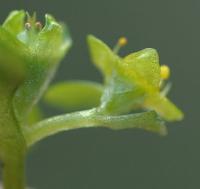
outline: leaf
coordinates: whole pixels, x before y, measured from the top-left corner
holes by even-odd
[[[63,109],[72,110],[85,109],[95,107],[99,105],[101,96],[102,94],[103,87],[99,84],[94,82],[84,81],[69,81],[67,82],[62,82],[54,85],[49,88],[44,97],[45,101],[51,105],[59,107]]]
[[[21,32],[24,28],[24,24],[25,12],[23,10],[19,11],[15,10],[16,11],[12,11],[4,22],[3,24],[3,28],[5,29],[13,35],[15,36]]]
[[[115,65],[119,60],[119,59],[106,44],[102,42],[102,41],[91,35],[89,35],[87,39],[88,39],[89,51],[90,49],[91,58],[95,65],[100,69],[103,74],[107,77],[111,76],[111,74],[115,66]]]
[[[130,70],[134,70],[139,76],[144,78],[149,84],[156,88],[159,88],[160,80],[160,72],[159,57],[157,51],[154,49],[148,48],[131,54],[125,57],[124,60],[128,65]]]

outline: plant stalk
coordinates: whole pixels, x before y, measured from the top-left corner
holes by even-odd
[[[3,183],[4,189],[25,189],[25,167],[24,163],[25,161],[25,157],[22,155],[18,155],[18,157],[12,157],[6,160],[5,161],[3,165]],[[13,153],[12,155],[14,155]]]
[[[2,170],[3,174],[3,183],[4,189],[24,189],[25,187],[25,174],[24,172],[25,168],[24,161],[25,163],[26,144],[21,129],[13,111],[12,102],[12,96],[14,92],[14,88],[8,84],[3,82],[0,80],[0,115],[0,158],[2,162],[3,168]]]
[[[67,131],[73,129],[93,127],[105,127],[116,130],[122,129],[133,128],[141,128],[149,131],[156,132],[162,135],[166,135],[166,128],[155,112],[151,111],[143,113],[132,114],[124,115],[105,115],[94,108],[94,109],[77,112],[61,115],[45,119],[35,124],[30,127],[26,127],[26,131],[25,129],[24,134],[27,146],[31,146],[37,142],[49,136],[57,133],[63,131]]]

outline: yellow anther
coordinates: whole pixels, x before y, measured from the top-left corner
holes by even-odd
[[[120,37],[118,41],[118,45],[121,47],[125,46],[128,42],[127,38],[125,37]]]
[[[122,47],[126,45],[128,41],[126,37],[120,37],[117,42],[117,43],[113,49],[113,51],[115,54],[119,54],[118,53],[121,48]]]
[[[170,68],[166,65],[162,65],[160,68],[160,73],[161,79],[166,80],[170,77]]]

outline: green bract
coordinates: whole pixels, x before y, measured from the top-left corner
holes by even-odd
[[[153,49],[145,49],[131,54],[123,58],[119,56],[101,41],[93,36],[88,36],[88,42],[92,60],[102,73],[104,78],[103,84],[83,80],[62,82],[51,86],[47,89],[50,82],[55,73],[59,63],[66,53],[71,45],[71,39],[65,26],[58,23],[51,15],[46,15],[44,27],[37,21],[36,14],[31,16],[23,11],[13,11],[0,28],[0,140],[0,158],[5,165],[3,171],[4,189],[24,189],[25,185],[24,178],[24,163],[27,149],[44,138],[62,131],[73,129],[103,126],[115,130],[130,128],[137,128],[165,135],[167,131],[163,120],[172,121],[181,120],[184,114],[171,102],[167,99],[166,94],[169,88],[163,81],[157,52]],[[43,95],[46,90],[43,100],[52,105],[60,107],[65,111],[76,110],[76,112],[68,113],[44,119],[37,103]],[[123,39],[120,44],[124,44],[127,40]],[[139,113],[132,113],[136,111]]]

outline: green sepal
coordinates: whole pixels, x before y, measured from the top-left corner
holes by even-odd
[[[98,106],[100,103],[100,99],[102,94],[103,88],[101,84],[95,82],[85,81],[80,81],[76,80],[78,81],[70,81],[58,83],[51,86],[49,88],[45,94],[44,97],[45,102],[46,102],[51,105],[61,108],[65,110],[78,110],[92,108]]]
[[[169,99],[164,96],[161,96],[161,95],[157,93],[157,94],[152,95],[146,98],[146,99],[144,103],[144,107],[148,109],[152,109],[156,111],[162,117],[166,120],[169,121],[179,121],[183,119],[184,115],[182,111],[178,108],[177,108],[175,104],[172,103]]]
[[[25,77],[26,73],[26,56],[25,58],[26,47],[19,41],[9,32],[3,28],[1,26],[0,28],[0,80],[1,80],[9,84],[9,88],[12,84],[15,88]]]
[[[123,63],[126,63],[130,70],[133,70],[135,73],[136,80],[140,80],[145,79],[148,84],[158,89],[159,88],[160,80],[160,71],[159,58],[158,54],[156,50],[151,48],[147,48],[134,53],[130,54],[123,59]]]
[[[23,10],[19,11],[15,10],[16,11],[13,11],[9,14],[7,18],[4,22],[2,26],[5,29],[13,35],[16,36],[22,31],[23,31],[24,27],[25,11]]]
[[[105,79],[110,77],[116,64],[120,61],[119,60],[118,56],[116,56],[108,46],[100,40],[95,37],[92,35],[88,35],[87,39],[91,56],[91,58],[93,62],[100,70],[105,77]]]
[[[144,92],[141,88],[136,85],[134,85],[118,75],[115,71],[107,82],[101,99],[101,103],[100,107],[101,111],[103,111],[110,114],[121,114],[128,113],[133,110],[137,108],[138,108],[138,104],[140,106],[144,99]]]

